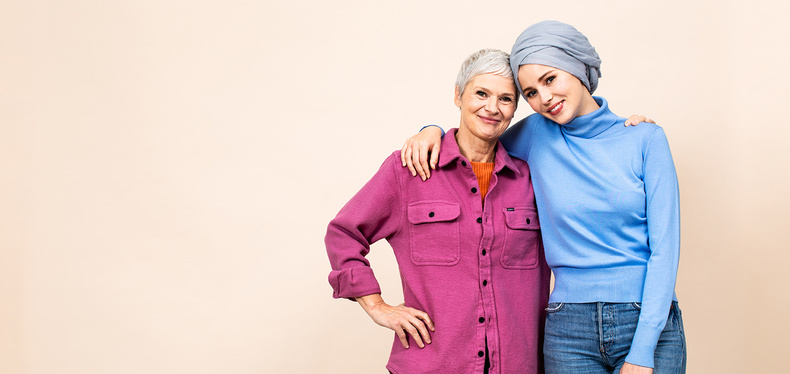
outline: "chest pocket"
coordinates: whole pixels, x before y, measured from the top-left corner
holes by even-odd
[[[515,208],[503,208],[506,223],[504,248],[500,260],[502,267],[510,269],[533,269],[537,267],[541,248],[540,227],[537,212],[533,207],[517,207]]]
[[[451,202],[433,201],[422,201],[409,204],[408,209],[408,218],[410,225],[410,254],[413,263],[419,265],[442,265],[449,266],[457,264],[460,259],[460,226],[459,222],[460,210],[460,204]]]

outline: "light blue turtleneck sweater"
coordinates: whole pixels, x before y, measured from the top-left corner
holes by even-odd
[[[677,178],[667,139],[661,127],[645,122],[635,127],[624,127],[624,119],[611,112],[605,99],[594,97],[600,108],[592,113],[577,118],[565,125],[560,125],[538,114],[534,114],[515,124],[499,138],[511,156],[526,160],[530,165],[547,261],[555,276],[555,286],[549,302],[581,303],[596,302],[642,302],[642,307],[636,332],[626,362],[652,367],[655,348],[666,321],[671,301],[676,299],[674,292],[679,256],[680,240],[679,196]]]

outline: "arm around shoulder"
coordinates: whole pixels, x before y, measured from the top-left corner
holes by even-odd
[[[435,168],[438,162],[441,140],[444,134],[444,130],[440,127],[435,125],[424,126],[421,131],[408,139],[404,144],[401,151],[401,158],[402,166],[408,167],[413,177],[418,175],[424,181],[430,178],[430,170]]]

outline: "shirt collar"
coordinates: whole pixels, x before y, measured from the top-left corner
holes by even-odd
[[[443,168],[452,163],[456,162],[459,158],[465,161],[469,161],[461,153],[455,136],[457,132],[458,128],[452,128],[443,136],[441,146],[437,167]],[[519,176],[521,173],[513,160],[507,153],[499,140],[498,139],[495,154],[495,160],[494,173],[498,173],[505,167],[513,171]]]

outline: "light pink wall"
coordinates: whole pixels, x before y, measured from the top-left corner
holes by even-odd
[[[387,4],[371,1],[7,1],[0,6],[0,372],[21,374],[178,373],[382,373],[392,334],[374,324],[355,303],[331,299],[323,237],[327,222],[379,166],[381,161],[424,123],[457,124],[457,110],[452,104],[453,80],[463,57],[482,47],[507,49],[525,26],[545,18],[573,23],[592,40],[604,61],[599,92],[618,114],[643,113],[654,119],[667,131],[681,182],[683,247],[677,291],[686,321],[690,373],[782,372],[790,369],[785,358],[788,299],[789,183],[787,111],[788,9],[781,1],[545,2],[398,1]],[[375,245],[371,258],[388,302],[401,302],[397,269],[385,243]],[[530,114],[523,104],[516,117]]]

